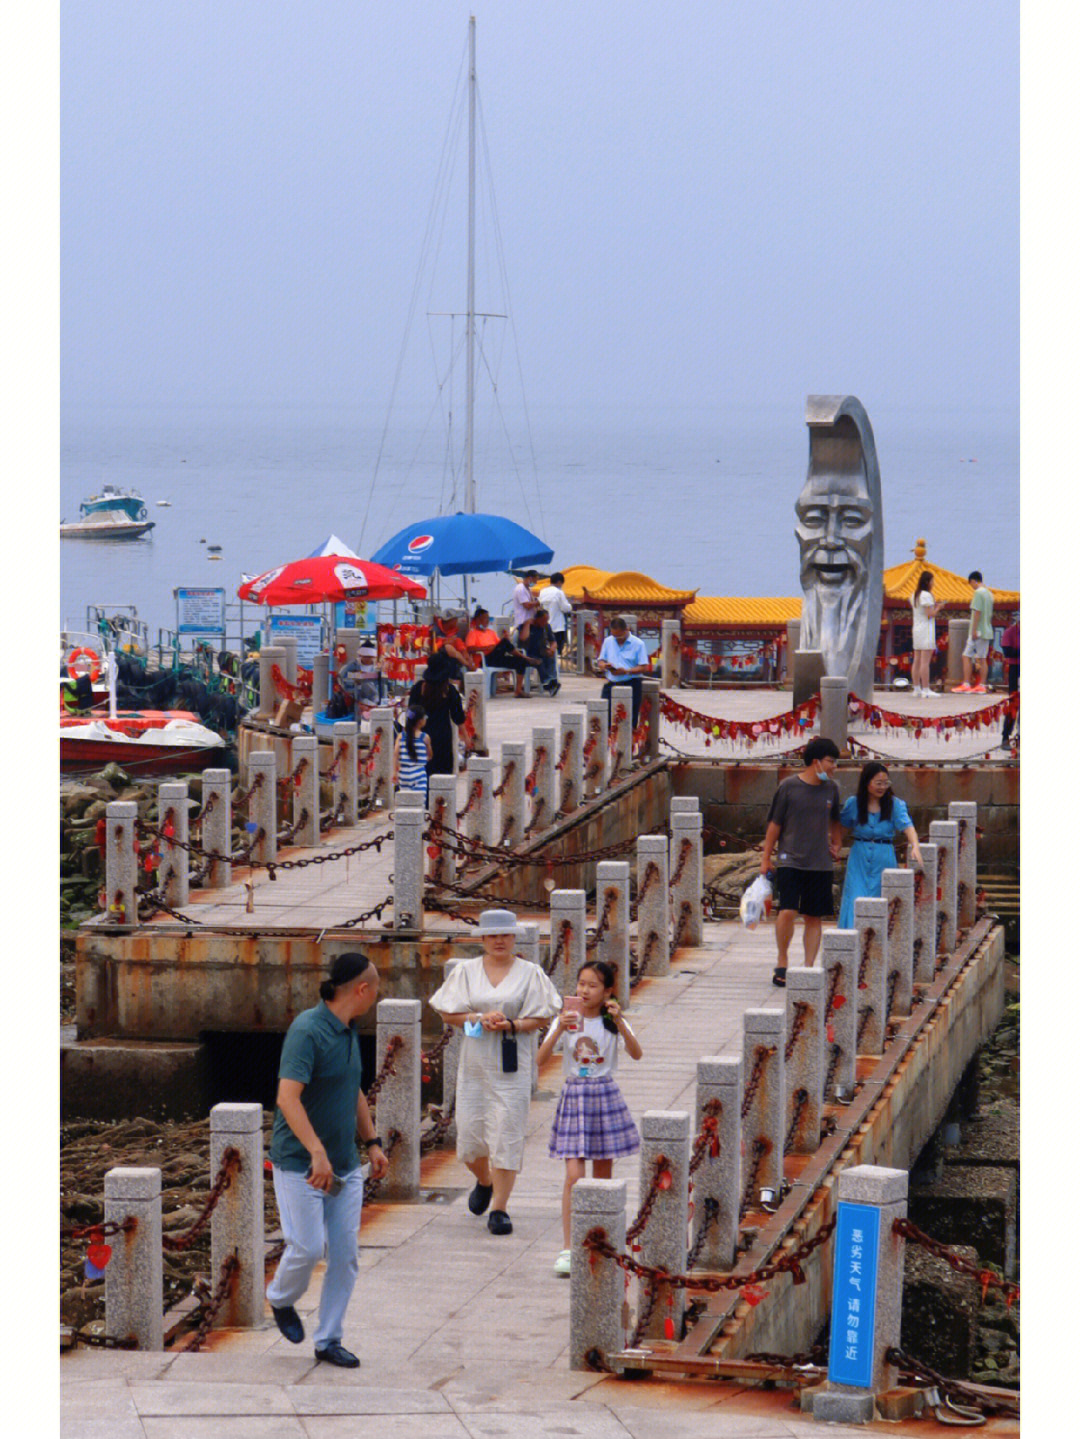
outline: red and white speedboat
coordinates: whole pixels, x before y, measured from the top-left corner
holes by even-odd
[[[60,714],[61,771],[68,774],[94,772],[114,762],[133,774],[195,772],[223,759],[226,745],[222,737],[200,723],[197,715],[188,711],[147,711],[121,711],[113,717]]]

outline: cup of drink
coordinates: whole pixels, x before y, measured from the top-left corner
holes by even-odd
[[[571,1022],[568,1027],[575,1031],[581,1028],[583,1002],[580,997],[575,995],[564,998],[563,1005],[563,1011]]]

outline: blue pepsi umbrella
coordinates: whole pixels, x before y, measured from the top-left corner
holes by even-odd
[[[512,520],[497,515],[459,512],[417,522],[401,530],[371,557],[375,562],[408,575],[431,576],[436,570],[444,576],[506,571],[528,565],[545,565],[551,561],[554,551],[536,536]]]

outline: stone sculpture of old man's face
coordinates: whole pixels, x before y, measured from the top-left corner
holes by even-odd
[[[847,676],[851,690],[869,700],[873,685],[874,660],[880,632],[882,601],[883,543],[879,471],[870,421],[860,403],[852,397],[810,396],[807,402],[807,421],[810,432],[810,461],[806,483],[796,503],[796,534],[800,549],[800,577],[804,595],[799,647],[823,652],[826,675]]]

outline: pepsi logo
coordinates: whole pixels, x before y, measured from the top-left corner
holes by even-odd
[[[408,544],[408,552],[411,554],[416,554],[426,550],[434,543],[434,536],[429,534],[415,536]]]

